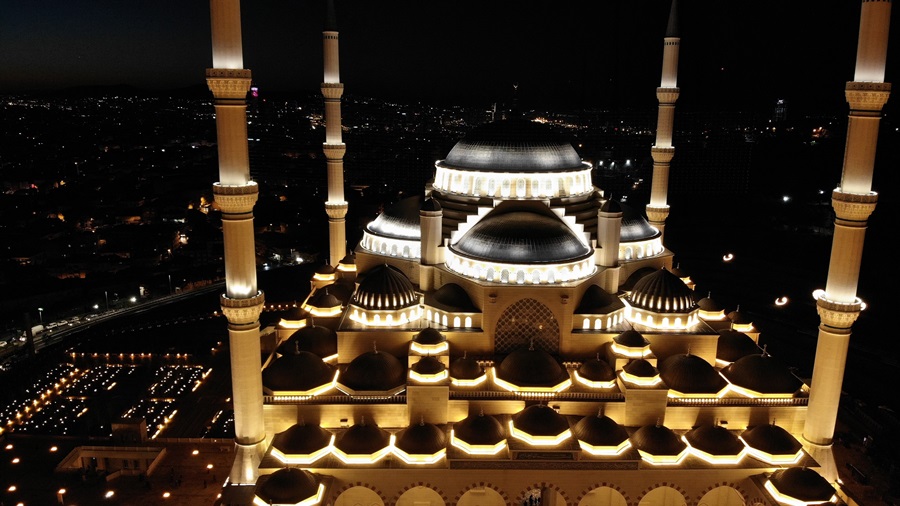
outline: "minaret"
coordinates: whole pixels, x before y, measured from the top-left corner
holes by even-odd
[[[645,208],[650,224],[656,228],[664,235],[665,222],[669,212],[667,201],[667,194],[670,162],[674,155],[672,143],[674,112],[675,103],[679,95],[677,84],[677,73],[680,38],[678,34],[677,7],[677,0],[672,0],[667,29],[664,40],[664,47],[661,83],[657,90],[659,104],[656,143],[651,149],[651,155],[654,161],[650,202]]]
[[[330,265],[336,266],[346,254],[346,231],[345,218],[349,204],[344,200],[343,175],[343,159],[346,147],[342,140],[341,123],[341,98],[343,91],[343,85],[340,81],[339,70],[339,37],[333,0],[327,0],[326,26],[323,35],[324,57],[324,80],[320,87],[325,100],[325,115],[326,135],[323,150],[326,157],[328,188],[328,195],[325,206],[329,219],[329,237]]]
[[[618,202],[608,199],[598,211],[598,222],[597,239],[599,247],[599,255],[596,263],[610,271],[601,286],[605,290],[610,293],[617,293],[619,286],[619,265],[618,261],[623,212]]]
[[[856,293],[867,221],[877,202],[877,195],[871,188],[881,111],[889,96],[891,85],[884,82],[884,76],[891,5],[890,0],[862,0],[855,80],[846,84],[846,98],[850,106],[843,170],[840,186],[832,192],[832,202],[835,213],[835,227],[826,289],[816,291],[817,310],[821,320],[806,420],[803,436],[808,442],[821,447],[831,445],[837,416],[851,328],[864,306]]]
[[[442,208],[439,202],[433,198],[427,198],[420,208],[420,275],[419,284],[421,290],[428,291],[433,289],[433,279],[434,265],[439,264],[442,260],[440,252],[440,248],[442,229]]]
[[[219,167],[219,182],[213,184],[215,201],[222,213],[226,284],[226,291],[219,299],[228,323],[232,377],[232,398],[234,407],[236,455],[229,477],[229,484],[255,484],[265,435],[264,426],[260,352],[259,317],[263,307],[264,295],[257,287],[256,260],[254,241],[253,208],[258,196],[257,184],[250,180],[247,135],[246,97],[251,81],[251,71],[243,68],[239,0],[210,0],[213,56],[213,68],[206,70],[207,83],[215,98]]]

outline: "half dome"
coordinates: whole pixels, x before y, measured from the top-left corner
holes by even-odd
[[[373,221],[366,226],[367,232],[380,236],[398,239],[420,239],[420,209],[422,202],[422,196],[413,196],[401,200],[389,207]]]
[[[447,283],[435,291],[425,295],[425,304],[447,312],[460,313],[472,313],[481,311],[475,306],[467,292],[459,285],[455,283]]]

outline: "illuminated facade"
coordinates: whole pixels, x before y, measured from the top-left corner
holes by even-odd
[[[315,274],[303,314],[274,329],[261,372],[235,368],[235,385],[261,380],[258,406],[263,412],[266,450],[256,468],[255,488],[227,486],[222,499],[229,504],[436,505],[512,505],[537,496],[547,505],[673,505],[814,504],[833,500],[823,487],[811,499],[792,492],[796,479],[809,479],[805,468],[820,465],[802,448],[800,434],[816,425],[806,413],[811,389],[757,345],[758,332],[739,310],[726,314],[710,297],[696,296],[689,278],[671,267],[673,254],[664,247],[665,193],[676,87],[678,39],[674,4],[665,40],[658,137],[654,149],[654,187],[649,221],[593,186],[591,172],[568,141],[555,137],[546,125],[516,120],[498,121],[474,129],[435,165],[435,177],[423,194],[399,202],[368,225],[352,259],[335,249],[345,230],[332,228],[330,265]],[[334,206],[346,206],[336,189],[340,124],[337,70],[337,31],[330,9],[326,43],[326,149],[329,171],[329,219],[335,224]]]

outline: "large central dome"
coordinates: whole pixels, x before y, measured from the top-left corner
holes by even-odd
[[[558,137],[546,126],[542,124],[523,120],[507,120],[484,124],[470,132],[466,137],[455,145],[440,165],[466,170],[498,172],[541,172],[578,171],[584,168],[580,157],[571,144]]]

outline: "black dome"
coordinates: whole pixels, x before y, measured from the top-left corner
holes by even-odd
[[[275,435],[273,439],[272,446],[287,455],[309,455],[328,446],[331,440],[332,434],[328,431],[318,425],[309,425],[302,423],[293,425],[286,430]]]
[[[504,358],[495,372],[498,378],[520,387],[549,387],[557,385],[570,377],[564,367],[552,356],[546,352],[534,349],[519,349],[511,353]]]
[[[442,211],[442,207],[436,199],[432,198],[425,199],[420,208],[420,211],[433,212]]]
[[[634,432],[631,437],[631,441],[636,448],[644,452],[654,456],[674,456],[678,455],[686,448],[686,444],[670,429],[661,425],[649,425],[641,428]]]
[[[473,380],[483,376],[485,372],[482,366],[473,358],[467,356],[457,357],[450,365],[449,373],[452,378],[459,380]]]
[[[355,289],[355,283],[347,280],[340,280],[319,289],[319,291],[323,290],[334,296],[344,304],[350,301],[351,298]]]
[[[533,436],[541,436],[554,437],[559,435],[570,428],[565,417],[561,415],[552,408],[544,404],[537,404],[527,407],[512,417],[514,427],[519,430]]]
[[[316,274],[334,274],[336,269],[332,266],[326,264],[317,268],[315,271]]]
[[[747,334],[730,329],[720,331],[720,336],[717,342],[716,358],[728,362],[734,362],[746,356],[759,354],[760,350],[756,343]]]
[[[740,310],[740,306],[736,310],[731,312],[727,314],[728,319],[732,321],[733,324],[746,325],[753,324],[749,316],[746,312]]]
[[[693,298],[693,291],[678,277],[663,268],[654,273],[641,278],[635,285],[629,296],[629,301],[633,306],[658,313],[683,313],[688,312],[696,308]]]
[[[797,378],[780,362],[768,355],[758,354],[760,355],[749,355],[739,359],[726,367],[722,369],[722,373],[729,382],[740,387],[764,394],[793,394],[801,387],[802,382]]]
[[[406,369],[396,357],[388,353],[376,351],[372,351],[360,355],[350,362],[346,369],[339,377],[340,384],[354,391],[376,391],[381,392],[393,390],[405,384],[406,380]]]
[[[334,445],[345,454],[350,455],[371,455],[386,447],[390,444],[390,434],[373,423],[364,420],[359,423],[355,424],[342,434]]]
[[[440,373],[446,369],[443,363],[438,358],[431,356],[425,356],[411,366],[412,370],[421,375],[432,375]]]
[[[656,228],[652,227],[642,215],[627,205],[619,203],[623,214],[620,239],[621,243],[644,241],[660,236],[660,232]]]
[[[775,471],[770,478],[771,483],[779,493],[809,504],[824,503],[830,501],[835,494],[835,490],[824,477],[812,469],[795,467]]]
[[[396,439],[395,446],[410,455],[433,455],[446,447],[446,437],[444,431],[435,425],[430,423],[420,422],[421,423],[411,425],[397,434]]]
[[[307,300],[306,305],[318,308],[331,308],[340,307],[343,305],[342,301],[328,290],[323,288],[318,290]]]
[[[529,121],[515,120],[507,120],[484,124],[474,129],[454,146],[443,161],[438,162],[439,166],[478,171],[501,172],[560,172],[580,170],[585,168],[580,157],[570,143],[559,138],[547,126]]]
[[[413,341],[422,345],[435,345],[446,342],[446,337],[440,332],[434,328],[428,327],[421,331],[413,337]]]
[[[638,377],[649,378],[656,376],[658,373],[657,369],[645,359],[634,359],[636,360],[631,360],[623,366],[623,370],[630,375]]]
[[[257,488],[255,495],[268,504],[297,504],[318,494],[318,484],[314,475],[307,471],[295,468],[282,468],[269,475]]]
[[[765,424],[750,428],[741,434],[741,438],[745,441],[747,445],[755,449],[770,455],[796,455],[802,447],[801,443],[794,438],[788,431],[779,426],[772,424]]]
[[[685,438],[692,447],[714,456],[737,456],[743,451],[745,447],[735,435],[724,427],[717,425],[703,425],[693,429],[685,434]]]
[[[332,382],[335,375],[334,367],[322,361],[320,357],[312,353],[304,351],[300,351],[295,354],[286,354],[275,360],[262,371],[263,386],[272,391],[288,391],[303,392],[312,390]]]
[[[453,426],[455,437],[465,442],[470,445],[489,446],[495,445],[506,439],[505,430],[498,420],[492,416],[482,414],[471,414],[467,417]]]
[[[707,361],[695,355],[685,354],[677,354],[669,357],[659,365],[660,377],[671,390],[687,394],[716,394],[726,387],[727,383]]]
[[[419,209],[422,204],[422,196],[413,196],[401,200],[388,208],[366,227],[368,231],[380,236],[407,240],[420,239],[421,230]]]
[[[634,330],[626,330],[613,338],[614,342],[621,346],[629,348],[644,348],[650,345],[649,341],[639,332]]]
[[[622,213],[623,209],[621,205],[618,201],[612,199],[608,199],[601,205],[600,211],[608,213]]]
[[[724,310],[709,294],[707,297],[704,297],[697,302],[699,308],[704,311],[711,312],[716,312]]]
[[[396,267],[386,264],[382,264],[371,269],[363,274],[353,304],[367,310],[394,310],[406,308],[418,304],[418,297],[410,280]]]
[[[599,286],[595,285],[591,285],[585,292],[574,314],[607,314],[617,310],[623,308],[624,304],[619,297],[608,292]]]
[[[449,312],[475,313],[480,311],[475,306],[467,292],[459,285],[453,283],[447,283],[434,292],[425,295],[425,304]]]
[[[540,202],[525,202],[507,201],[498,206],[478,222],[460,238],[456,244],[450,246],[451,250],[467,257],[486,261],[525,264],[560,263],[584,259],[592,254],[591,248],[585,245],[565,223],[548,208]]]
[[[586,380],[598,382],[607,382],[615,380],[615,372],[611,366],[605,361],[598,359],[600,358],[595,358],[583,362],[577,371],[579,375]]]
[[[295,353],[298,351],[308,351],[322,358],[330,357],[337,354],[337,336],[335,331],[325,327],[313,325],[296,330],[283,344],[279,346],[277,352],[283,355]]]
[[[581,419],[573,426],[572,431],[577,439],[595,447],[618,447],[620,444],[629,439],[626,429],[607,416],[603,415],[588,415]]]

